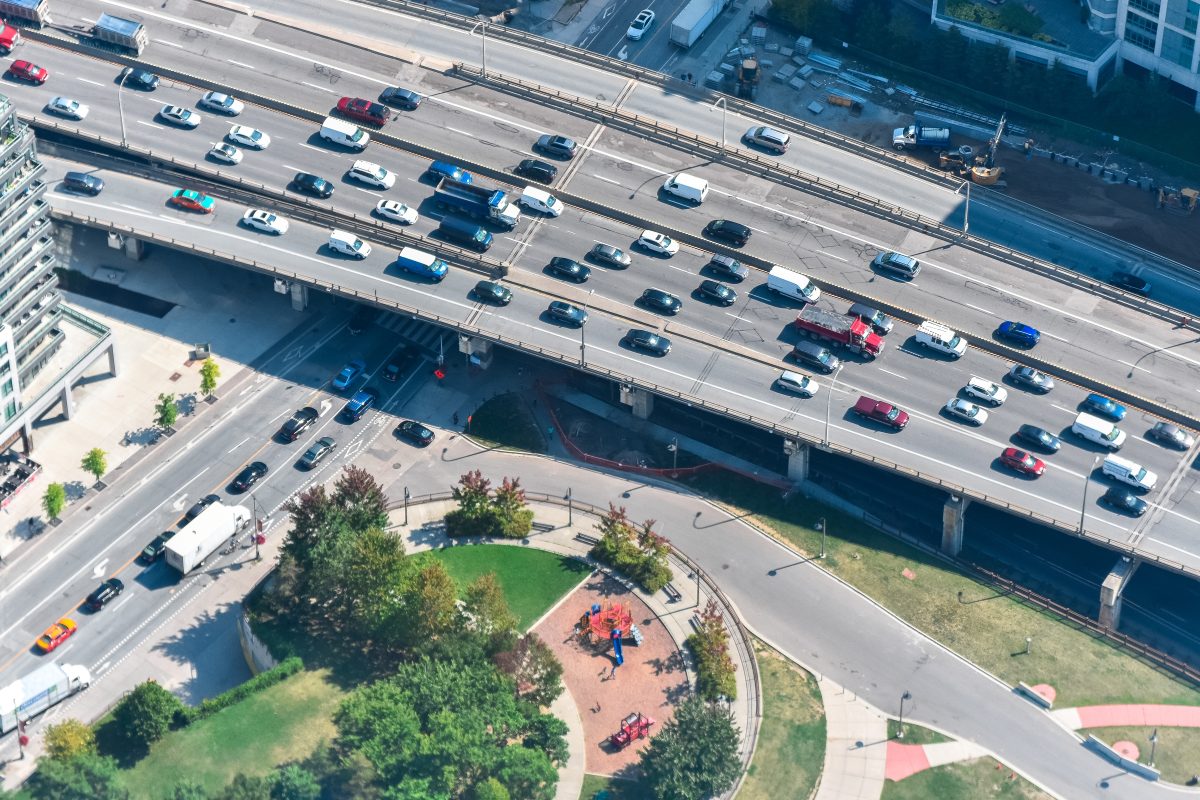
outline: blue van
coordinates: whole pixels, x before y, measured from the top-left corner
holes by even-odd
[[[409,247],[405,247],[400,250],[396,264],[404,271],[417,276],[431,279],[436,282],[440,282],[448,272],[448,263],[429,253]]]
[[[487,251],[493,242],[493,235],[484,228],[473,222],[452,216],[446,216],[441,220],[438,230],[440,234],[448,240],[481,252]]]

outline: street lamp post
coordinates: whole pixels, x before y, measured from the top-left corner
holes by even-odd
[[[132,71],[131,69],[127,69],[123,74],[118,85],[118,101],[121,132],[121,142],[123,148],[127,145],[126,125],[123,110],[123,91],[125,83]]]
[[[482,72],[485,78],[487,73],[486,64],[486,32],[487,22],[481,21],[470,30],[469,35],[474,35],[476,29],[481,29],[481,66]]]
[[[1151,768],[1155,766],[1156,747],[1158,739],[1157,728],[1155,728],[1149,738],[1149,742],[1151,743],[1151,751],[1148,764]]]
[[[1091,469],[1084,475],[1084,481],[1083,497],[1081,506],[1079,530],[1080,535],[1083,535],[1084,531],[1085,520],[1088,490],[1091,475],[1103,456],[1097,455],[1094,459]]]
[[[840,362],[834,373],[827,397],[827,407],[826,411],[824,435],[822,444],[827,449],[829,445],[829,434],[831,411],[832,397],[842,365]]]
[[[719,106],[722,110],[722,119],[721,140],[720,149],[723,154],[726,147],[727,102],[725,97],[717,99],[713,105],[713,110]]]
[[[900,701],[899,723],[898,728],[897,739],[903,739],[904,735],[903,720],[904,706],[904,702],[911,699],[911,694],[909,691],[905,690],[901,696]]]
[[[969,232],[969,216],[971,192],[971,184],[970,180],[964,180],[959,189],[965,187],[965,194],[966,200],[964,210],[964,214],[963,235],[966,236]]]
[[[677,437],[673,437],[670,444],[668,446],[668,450],[672,452],[673,456],[672,478],[677,477],[677,467],[678,445]]]
[[[408,515],[408,505],[410,497],[410,489],[405,485],[403,494],[404,500],[404,525],[407,526],[409,522]]]
[[[817,524],[817,528],[821,533],[821,540],[819,556],[820,560],[826,558],[826,518],[822,516]]]
[[[593,288],[589,293],[587,299],[584,304],[584,320],[580,325],[580,362],[581,366],[586,366],[586,350],[585,333],[587,313],[590,306],[590,302],[595,291]]]
[[[568,508],[568,527],[573,526],[573,504],[572,489],[568,488],[565,499],[567,500]]]

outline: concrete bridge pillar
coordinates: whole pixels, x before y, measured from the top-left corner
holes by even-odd
[[[1122,556],[1116,563],[1101,585],[1099,620],[1101,625],[1111,630],[1116,630],[1118,626],[1123,599],[1123,590],[1142,562],[1126,556]]]
[[[459,351],[465,355],[470,366],[485,369],[489,368],[492,362],[493,354],[493,342],[490,340],[472,337],[467,335],[460,335],[458,339]]]
[[[309,304],[308,286],[300,282],[291,282],[289,290],[292,308],[296,311],[303,311],[307,309]]]
[[[135,237],[125,235],[123,245],[124,255],[131,260],[138,261],[142,260],[145,256],[145,246],[143,241]]]
[[[810,446],[793,440],[784,439],[784,452],[788,457],[788,478],[794,482],[799,483],[807,481],[809,474]]]
[[[971,501],[967,498],[956,495],[950,495],[943,506],[943,530],[941,548],[942,552],[952,557],[957,557],[961,551],[963,543],[965,520],[965,513]]]
[[[632,413],[635,417],[643,420],[648,419],[653,412],[654,406],[654,395],[646,390],[626,384],[620,384],[620,399],[622,403],[630,407]]]

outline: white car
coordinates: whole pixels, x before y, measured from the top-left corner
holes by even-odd
[[[780,375],[776,380],[776,386],[783,390],[794,393],[806,398],[811,398],[819,391],[819,385],[810,377],[793,371],[782,371]]]
[[[377,205],[375,210],[381,216],[387,219],[405,224],[412,224],[418,221],[419,215],[416,210],[398,201],[392,200],[381,200]]]
[[[163,120],[177,126],[192,129],[196,128],[201,123],[202,119],[201,115],[189,109],[177,106],[167,105],[160,110],[159,115]]]
[[[965,393],[976,399],[994,407],[1002,405],[1007,400],[1007,389],[993,382],[977,376],[972,376],[964,389]]]
[[[246,226],[276,235],[281,235],[287,232],[289,225],[288,220],[274,213],[259,209],[247,209],[243,216],[242,221]]]
[[[352,233],[335,229],[331,231],[328,243],[329,248],[336,253],[347,255],[360,260],[369,256],[372,251],[371,245]]]
[[[945,410],[950,416],[977,427],[982,425],[988,420],[988,412],[976,404],[959,398],[953,398],[945,405]]]
[[[221,142],[222,143],[214,143],[208,154],[212,158],[223,163],[234,165],[239,164],[243,158],[243,154],[240,149],[230,144]]]
[[[679,244],[666,235],[650,230],[644,230],[641,234],[637,243],[645,249],[658,254],[672,256],[678,252],[679,248]]]
[[[636,41],[640,40],[653,24],[656,16],[654,12],[648,8],[638,13],[627,32],[628,39]]]
[[[233,125],[226,137],[230,142],[259,150],[263,150],[269,147],[271,141],[270,136],[260,130],[246,126]]]
[[[377,164],[363,160],[356,160],[347,175],[362,183],[375,188],[389,189],[395,184],[395,175]]]
[[[562,213],[563,207],[561,202],[544,190],[536,187],[525,187],[518,201],[523,207],[556,217]]]
[[[200,107],[228,116],[238,116],[244,109],[244,104],[235,98],[226,94],[210,91],[203,96],[199,103]]]
[[[88,106],[75,100],[59,96],[52,99],[47,106],[47,110],[56,115],[76,120],[82,120],[86,118],[90,110]]]

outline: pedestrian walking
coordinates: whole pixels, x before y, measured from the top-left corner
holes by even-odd
[[[616,673],[619,665],[615,661],[611,668],[609,678],[615,680],[616,678]]]
[[[459,414],[455,411],[452,416],[452,420],[454,425],[457,426],[459,423]]]

